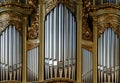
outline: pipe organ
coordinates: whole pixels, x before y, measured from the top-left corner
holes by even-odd
[[[21,81],[21,76],[22,68],[21,70],[22,66],[22,56],[21,58],[22,50],[22,38],[20,33],[16,30],[15,26],[11,25],[9,25],[2,33],[1,31],[0,38],[0,81],[9,80],[16,80]]]
[[[29,82],[40,83],[99,83],[120,83],[120,24],[120,0],[0,0],[0,83],[25,83]]]
[[[93,56],[92,52],[91,52],[84,48],[82,48],[82,77],[83,83],[93,83],[93,69],[92,64],[93,64],[92,62],[93,58],[92,60]]]
[[[120,67],[119,69],[120,65],[120,60],[119,62],[120,54],[120,40],[117,35],[111,28],[107,28],[104,32],[103,35],[102,33],[98,39],[98,75],[99,83],[104,82],[110,82],[119,83],[120,81],[119,82],[120,73],[119,75]]]
[[[76,60],[76,21],[74,15],[62,4],[58,4],[55,8],[46,15],[45,24],[45,79],[58,78],[56,77],[63,78],[61,77],[73,79],[75,80],[76,78]]]

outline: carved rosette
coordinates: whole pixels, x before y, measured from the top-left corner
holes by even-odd
[[[106,30],[104,29],[110,28],[114,29],[113,30],[119,37],[120,39],[120,17],[118,15],[110,14],[109,15],[105,15],[98,17],[98,37]]]
[[[83,25],[82,32],[82,39],[90,41],[92,41],[92,37],[93,39],[92,35],[92,31],[91,31],[89,26],[87,22],[87,17],[84,16],[83,18],[82,27]]]
[[[77,0],[45,0],[44,2],[45,4],[46,14],[52,10],[57,4],[61,3],[65,5],[72,13],[73,11],[74,16],[76,13]]]

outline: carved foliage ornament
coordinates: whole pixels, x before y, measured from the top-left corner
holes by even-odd
[[[1,32],[7,28],[7,26],[11,25],[10,24],[14,25],[16,29],[20,32],[21,32],[22,24],[22,17],[21,19],[22,15],[20,14],[19,14],[11,12],[4,12],[0,14],[0,32]]]
[[[36,8],[37,0],[28,0],[28,4],[35,8]]]
[[[28,39],[37,39],[38,37],[38,23],[39,19],[38,21],[39,16],[36,14],[34,14],[33,17],[33,21],[31,27],[28,27]]]
[[[120,17],[116,15],[113,15],[109,14],[111,15],[107,15],[99,17],[98,18],[98,37],[104,32],[106,28],[112,28],[113,30],[119,37],[120,39],[120,18],[119,20]]]
[[[52,10],[58,3],[61,3],[65,5],[69,10],[73,12],[73,14],[76,14],[76,12],[77,0],[45,0],[45,4],[46,14]]]
[[[92,41],[92,31],[91,31],[89,26],[87,22],[87,16],[83,16],[83,20],[82,25],[83,26],[82,31],[82,39]]]

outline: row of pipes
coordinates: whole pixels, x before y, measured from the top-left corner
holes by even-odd
[[[68,78],[75,79],[76,62],[76,23],[75,18],[72,14],[64,5],[60,4],[59,4],[46,16],[45,25],[45,79],[55,78],[59,77],[61,78],[63,77]]]
[[[82,77],[83,83],[93,83],[93,68],[92,63],[93,65],[92,61],[93,62],[92,60],[93,56],[92,52],[91,52],[84,48],[82,48]]]
[[[39,81],[38,80],[38,54],[39,52],[38,51],[39,47],[36,47],[28,51],[27,52],[27,82]]]
[[[16,30],[15,26],[9,25],[0,35],[0,81],[7,80],[16,80],[21,81],[21,70],[22,72],[21,68],[22,64],[21,66],[22,63],[21,62],[21,54],[22,50],[21,49],[22,44],[21,41],[21,36],[17,30]]]
[[[119,83],[120,81],[119,82],[120,77],[119,74],[120,70],[119,66],[120,64],[120,60],[119,62],[120,58],[120,39],[118,37],[111,28],[107,28],[109,29],[106,29],[104,33],[102,34],[101,35],[98,39],[98,77],[99,83],[104,82],[108,82]]]

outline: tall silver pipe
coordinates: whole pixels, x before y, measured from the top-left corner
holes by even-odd
[[[63,74],[62,69],[63,65],[62,67],[63,60],[62,55],[63,57],[62,52],[62,6],[63,5],[59,4],[59,76],[62,77],[62,72]]]
[[[62,5],[60,3],[59,8],[59,61],[62,61],[62,13],[61,15],[62,9]]]
[[[2,46],[2,42],[1,44],[2,40],[1,42],[2,38],[1,40],[2,36],[2,34],[0,34],[0,67],[2,67],[1,57],[2,57],[1,51],[2,47],[1,49]],[[1,71],[0,76],[0,80],[2,80],[2,68],[0,68],[0,73]]]
[[[13,78],[14,76],[13,80],[17,79],[16,78],[16,54],[17,56],[16,51],[16,31],[14,26],[13,29]]]
[[[48,49],[47,47],[48,51],[47,53],[49,54],[47,54],[48,58],[48,63],[50,60],[49,61],[50,58],[49,53],[50,55],[50,48],[49,50],[50,46],[50,41],[49,43],[50,37],[50,27],[49,29],[50,21],[50,15],[48,15],[47,20],[48,20],[47,27],[47,38],[48,42],[47,40]],[[48,65],[48,69],[47,67],[48,71],[48,80],[49,78],[49,62]]]
[[[17,60],[17,80],[21,80],[19,79],[20,75],[19,77],[20,73],[19,67],[20,69],[19,62],[20,58],[19,57],[19,52],[20,48],[19,43],[20,45],[19,38],[19,34],[20,33],[16,32],[17,40],[17,45],[16,43],[17,49],[16,47],[17,52],[16,50],[17,54],[16,52],[17,56],[16,54]]]
[[[3,38],[4,40],[4,35],[2,33],[1,40],[1,79],[2,81],[4,77],[3,77],[4,65],[4,61],[3,63],[4,57],[3,53],[4,51],[4,45]],[[4,33],[4,32],[3,31],[3,33]]]
[[[56,30],[57,26],[57,8],[55,6],[55,9],[53,11],[53,19],[54,17],[53,22],[53,58],[54,72],[54,76],[56,79],[57,75],[57,28]]]
[[[76,25],[74,17],[73,18],[73,66],[72,70],[73,68],[72,75],[73,80],[75,80],[75,71],[76,59]]]
[[[3,70],[2,72],[3,76],[2,74],[3,78],[2,80],[5,80],[5,76],[4,73],[5,69],[5,65],[4,61],[5,63],[4,59],[5,55],[4,57],[5,53],[5,46],[4,48],[5,44],[5,41],[4,43],[5,37],[5,32],[3,32],[2,43],[2,50],[3,48],[2,53],[2,58],[1,56],[2,60],[2,64]]]
[[[48,59],[50,59],[49,63],[50,69],[50,78],[54,77],[53,76],[52,68],[53,62],[53,58],[52,60],[53,56],[53,21],[52,23],[53,19],[53,11],[51,11],[50,16],[50,58]]]
[[[110,61],[109,63],[110,59],[110,40],[111,42],[110,37],[110,30],[109,27],[106,33],[108,34],[106,34],[107,38],[107,68],[110,68]]]

